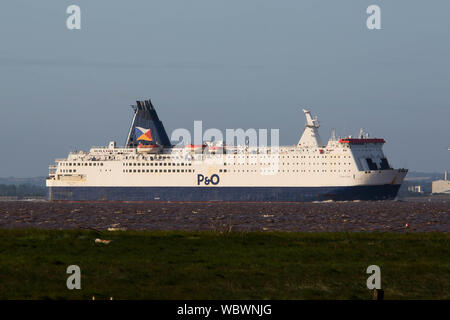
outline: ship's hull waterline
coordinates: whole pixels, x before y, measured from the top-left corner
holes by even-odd
[[[399,183],[386,185],[322,187],[48,187],[48,200],[59,201],[93,201],[142,202],[157,202],[161,201],[182,202],[201,202],[212,201],[235,202],[298,202],[325,201],[329,200],[338,201],[371,200],[391,200],[395,198],[400,187]]]

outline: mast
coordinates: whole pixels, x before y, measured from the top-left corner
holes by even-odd
[[[128,147],[130,143],[131,136],[132,130],[133,129],[136,118],[137,110],[137,106],[133,105],[131,105],[131,106],[134,111],[134,113],[131,125],[130,126],[129,132],[127,136],[126,142],[125,143],[125,147]]]
[[[319,129],[320,125],[317,117],[312,118],[311,113],[309,110],[302,109],[305,115],[306,119],[306,123],[304,131],[298,143],[298,146],[317,147],[323,147],[323,146],[318,129]]]

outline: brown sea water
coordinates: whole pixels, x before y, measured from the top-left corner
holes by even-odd
[[[93,228],[101,230],[112,228],[134,230],[174,230],[197,231],[211,230],[218,231],[265,231],[338,232],[345,231],[354,232],[369,231],[386,232],[450,232],[450,199],[425,199],[401,201],[322,202],[316,203],[136,203],[77,203],[34,201],[0,201],[0,228],[78,229]]]

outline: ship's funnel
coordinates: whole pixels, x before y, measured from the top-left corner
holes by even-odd
[[[171,147],[170,141],[164,127],[162,122],[159,119],[155,109],[150,100],[146,100],[142,101],[136,101],[137,105],[132,106],[135,113],[133,119],[127,139],[126,143],[126,147],[135,147],[141,144],[155,144],[167,147]]]

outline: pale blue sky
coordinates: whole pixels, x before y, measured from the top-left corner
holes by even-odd
[[[321,121],[322,140],[328,141],[331,128],[335,127],[338,135],[357,134],[362,126],[373,136],[384,137],[387,141],[385,151],[393,165],[417,171],[442,171],[450,166],[450,65],[450,1],[310,0],[236,0],[68,1],[56,0],[32,1],[6,0],[0,6],[0,176],[28,176],[45,175],[54,158],[66,156],[70,149],[88,149],[93,145],[105,145],[112,139],[124,143],[131,118],[130,104],[140,98],[151,98],[169,134],[176,128],[192,128],[194,120],[203,120],[204,128],[279,128],[281,144],[296,144],[303,129],[305,119],[299,108],[307,106]],[[380,5],[382,12],[382,30],[371,31],[366,28],[366,7],[371,4]],[[82,12],[82,30],[66,30],[66,7],[71,4],[80,5]]]

